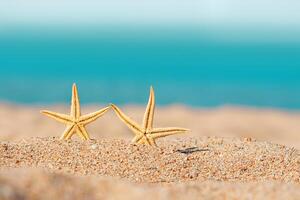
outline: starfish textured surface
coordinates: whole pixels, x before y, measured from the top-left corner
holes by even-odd
[[[116,105],[112,104],[111,105],[111,106],[114,110],[118,116],[135,134],[135,136],[132,141],[133,143],[144,144],[155,146],[156,146],[156,139],[159,138],[181,133],[185,133],[189,129],[171,127],[173,128],[153,128],[153,124],[155,105],[155,97],[153,87],[151,87],[150,90],[150,94],[148,104],[145,112],[142,126],[141,126],[124,114]]]
[[[69,139],[76,133],[84,140],[90,139],[89,135],[86,130],[85,126],[90,123],[94,121],[98,118],[102,116],[109,108],[109,107],[104,108],[98,111],[85,115],[81,116],[81,112],[79,98],[77,89],[76,84],[73,84],[72,92],[71,109],[70,115],[67,115],[44,110],[40,112],[42,113],[49,117],[54,119],[67,125],[66,129],[61,137],[61,139],[67,140]]]

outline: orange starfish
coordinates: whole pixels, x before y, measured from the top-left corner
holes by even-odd
[[[111,104],[111,106],[114,110],[120,119],[134,132],[135,136],[132,141],[134,143],[145,144],[149,145],[156,146],[156,142],[154,141],[158,138],[165,137],[171,135],[180,133],[184,133],[189,130],[188,129],[180,128],[153,128],[153,124],[155,105],[155,97],[153,88],[151,86],[150,90],[150,94],[148,103],[145,114],[144,115],[143,125],[141,126],[139,125],[123,113],[118,107],[113,104]]]
[[[67,125],[66,129],[61,137],[61,139],[67,140],[69,139],[76,133],[84,140],[90,139],[89,135],[86,130],[85,126],[90,123],[94,121],[103,115],[109,108],[109,107],[104,108],[96,112],[91,113],[86,115],[81,115],[81,112],[79,99],[76,84],[73,84],[72,97],[71,106],[71,110],[70,115],[67,115],[53,112],[45,110],[41,111],[42,114],[44,114],[49,117],[54,119]]]

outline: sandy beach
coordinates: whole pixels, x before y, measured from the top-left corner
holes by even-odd
[[[133,135],[121,121],[111,111],[91,125],[86,127],[92,139],[88,141],[80,141],[76,136],[70,141],[62,141],[58,139],[65,127],[61,124],[47,118],[39,114],[39,110],[44,108],[63,113],[69,113],[69,107],[64,105],[56,106],[25,106],[1,103],[0,108],[0,199],[105,199],[224,199],[300,199],[300,113],[275,110],[233,107],[225,107],[209,109],[193,108],[177,105],[157,108],[154,126],[159,127],[179,126],[191,129],[187,135],[178,135],[158,140],[158,147],[130,144],[130,140]],[[122,107],[134,120],[141,122],[144,110],[144,106],[131,106]],[[83,113],[88,113],[102,106],[82,106]]]
[[[254,0],[249,2],[228,0],[218,1],[189,0],[185,1],[83,0],[70,1],[0,0],[0,189],[0,200],[200,200],[300,200],[300,1],[293,0],[289,1]]]

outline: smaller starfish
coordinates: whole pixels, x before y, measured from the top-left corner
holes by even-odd
[[[90,139],[89,135],[84,127],[88,124],[94,121],[98,118],[102,116],[109,108],[109,107],[104,108],[98,111],[85,115],[82,116],[81,114],[79,98],[77,89],[76,84],[73,84],[72,94],[71,109],[70,115],[67,115],[53,112],[45,110],[41,111],[42,114],[44,114],[49,117],[54,119],[67,125],[67,127],[64,132],[60,139],[68,140],[69,139],[76,133],[84,140]]]
[[[189,130],[188,129],[180,128],[153,128],[153,122],[155,106],[155,99],[153,87],[151,85],[149,99],[145,114],[144,115],[143,125],[141,126],[139,125],[123,113],[118,107],[113,104],[111,104],[111,106],[114,110],[118,116],[135,134],[135,136],[132,141],[134,143],[151,145],[152,146],[157,146],[155,140],[158,138],[165,137],[167,136],[185,132]]]

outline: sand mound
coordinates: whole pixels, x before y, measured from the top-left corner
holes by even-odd
[[[112,176],[125,179],[136,182],[151,183],[162,183],[206,180],[223,181],[265,181],[276,180],[284,182],[289,182],[300,183],[300,154],[299,150],[267,142],[256,142],[249,139],[241,140],[237,139],[209,137],[206,138],[179,140],[171,142],[167,142],[163,140],[159,143],[159,148],[141,145],[134,145],[124,140],[111,139],[93,140],[85,142],[77,141],[61,141],[55,138],[39,138],[21,141],[17,143],[5,142],[0,142],[0,168],[29,167],[39,167],[56,172],[56,171],[82,175],[101,175]]]
[[[125,181],[119,181],[115,179],[106,177],[86,176],[72,176],[59,173],[50,173],[35,169],[19,169],[17,170],[9,170],[4,172],[0,172],[0,199],[5,200],[36,199],[50,200],[53,199],[70,199],[74,200],[79,199],[123,199],[140,200],[179,199],[234,199],[298,199],[300,196],[300,184],[285,184],[277,182],[250,182],[246,183],[236,182],[218,182],[212,181],[169,184],[160,185],[138,184]]]
[[[128,140],[133,136],[126,126],[111,111],[87,128],[90,134],[95,140],[85,142],[76,140],[68,141],[62,141],[48,136],[59,136],[66,127],[39,114],[39,110],[43,108],[64,113],[69,113],[69,106],[33,107],[11,105],[0,103],[0,124],[1,130],[0,141],[0,199],[127,199],[197,199],[201,198],[210,199],[300,199],[300,123],[300,113],[273,110],[229,107],[205,110],[179,106],[159,107],[156,112],[155,127],[177,126],[191,129],[188,135],[180,135],[158,140],[159,148],[129,144]],[[136,106],[127,106],[122,109],[135,120],[141,121],[145,107]],[[84,113],[92,112],[103,106],[85,106]],[[259,142],[249,139],[231,139],[234,138],[254,138],[270,142]],[[178,138],[186,138],[182,140],[172,140]],[[205,137],[207,136],[222,136],[220,137]],[[44,138],[30,138],[38,136]]]

